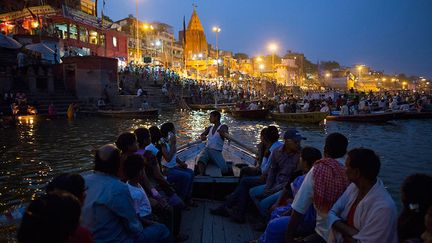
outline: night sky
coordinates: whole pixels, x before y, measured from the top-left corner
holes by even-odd
[[[284,54],[287,49],[304,53],[307,58],[313,62],[320,60],[334,60],[344,65],[366,64],[376,70],[383,70],[389,74],[404,73],[408,75],[426,76],[432,79],[432,0],[266,0],[211,0],[201,1],[197,0],[198,14],[205,29],[208,42],[215,44],[215,34],[211,32],[211,26],[218,25],[222,30],[219,36],[219,48],[235,52],[244,52],[250,55],[259,55],[268,54],[267,46],[270,41],[278,42],[280,55]],[[192,12],[192,0],[139,0],[139,19],[146,21],[159,21],[172,25],[177,39],[178,32],[182,27],[182,20],[185,15],[187,24]],[[115,21],[127,17],[129,13],[135,15],[135,0],[106,0],[105,13]]]

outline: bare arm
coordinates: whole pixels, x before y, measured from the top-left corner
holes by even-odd
[[[337,231],[343,235],[343,238],[349,242],[356,242],[356,240],[351,237],[359,232],[359,231],[353,227],[350,226],[343,221],[341,220],[338,221],[336,221],[332,226],[332,228],[336,231]]]
[[[226,138],[224,139],[229,139],[229,137],[228,126],[226,125],[222,125],[219,129],[218,131],[221,137]]]
[[[175,144],[170,143],[170,150],[168,153],[166,145],[164,143],[161,147],[162,156],[167,162],[171,161],[171,160],[176,153],[176,148]]]
[[[200,135],[201,140],[204,141],[206,140],[206,138],[210,131],[211,127],[212,126],[210,126],[206,128],[204,132]]]

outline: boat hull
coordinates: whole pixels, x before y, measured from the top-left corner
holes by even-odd
[[[148,110],[139,111],[135,111],[119,110],[120,111],[112,110],[100,110],[96,112],[97,115],[105,117],[120,118],[140,118],[157,117],[159,113],[158,109],[150,109]]]
[[[272,112],[270,116],[273,120],[288,122],[293,123],[310,123],[317,124],[321,122],[327,117],[328,113],[322,112],[316,112],[296,113],[282,113]]]
[[[388,113],[367,114],[354,115],[342,116],[327,116],[326,119],[328,121],[333,121],[350,122],[354,122],[375,123],[384,123],[388,121],[393,120],[395,119],[396,113],[390,112],[386,112]]]
[[[265,119],[269,113],[269,109],[262,109],[260,110],[232,110],[231,113],[234,116],[239,118],[254,119]]]
[[[410,112],[401,112],[395,115],[395,119],[432,119],[432,112],[422,112],[412,111]]]
[[[232,143],[225,143],[223,149],[222,153],[228,165],[231,169],[231,175],[222,175],[220,169],[211,163],[208,164],[206,170],[206,176],[195,176],[194,183],[193,196],[197,198],[223,199],[227,195],[232,192],[239,181],[240,169],[245,166],[252,166],[255,162],[255,154],[252,153]],[[190,169],[196,171],[196,166],[200,152],[205,148],[205,144],[201,142],[194,142],[178,148],[177,157],[186,163]]]

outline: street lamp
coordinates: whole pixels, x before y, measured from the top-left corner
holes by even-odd
[[[214,26],[212,29],[212,30],[216,35],[216,48],[217,54],[216,59],[219,59],[219,55],[218,40],[218,35],[221,31],[221,28],[217,26]]]
[[[214,26],[212,29],[212,30],[215,34],[216,36],[216,51],[217,51],[216,55],[216,59],[219,60],[219,54],[218,40],[218,36],[221,31],[221,28],[217,26]],[[219,77],[219,61],[217,63],[217,77]]]
[[[361,76],[361,71],[363,67],[362,65],[361,65],[357,67],[359,75],[358,80],[358,82],[360,82]]]
[[[272,55],[272,72],[274,76],[275,67],[274,62],[275,52],[277,51],[278,47],[276,43],[271,43],[268,45],[268,49],[271,51]]]

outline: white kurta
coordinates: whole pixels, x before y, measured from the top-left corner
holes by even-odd
[[[383,182],[378,179],[376,183],[361,201],[357,205],[354,216],[354,226],[359,232],[352,237],[361,243],[374,243],[379,242],[394,243],[398,243],[397,234],[397,210],[394,202],[390,195],[384,187]],[[343,242],[341,234],[334,231],[331,227],[336,221],[341,220],[346,221],[351,207],[355,200],[358,194],[358,189],[352,182],[334,205],[328,214],[328,223],[330,235],[327,242]]]

